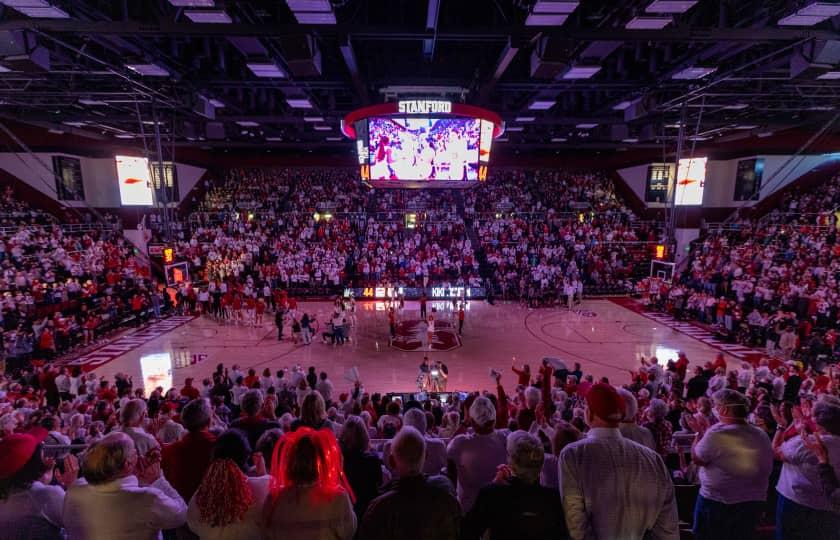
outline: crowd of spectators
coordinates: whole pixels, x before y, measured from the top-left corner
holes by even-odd
[[[509,393],[496,370],[486,392],[390,396],[367,392],[359,380],[340,390],[325,372],[295,366],[275,373],[220,366],[197,386],[188,378],[182,388],[156,388],[150,395],[123,374],[114,381],[51,367],[18,370],[0,380],[0,523],[6,538],[149,538],[164,530],[173,537],[226,538],[479,538],[489,531],[490,538],[679,538],[681,529],[693,528],[695,538],[751,538],[758,530],[775,530],[779,538],[832,538],[840,524],[837,511],[840,453],[840,371],[823,376],[792,363],[772,372],[767,361],[727,371],[722,355],[689,371],[689,360],[682,354],[672,360],[644,359],[620,389],[582,372],[580,365],[513,366],[518,385]]]
[[[97,341],[113,328],[153,316],[159,316],[166,308],[166,299],[151,284],[147,267],[136,258],[134,248],[122,236],[122,232],[108,226],[94,226],[68,229],[45,219],[0,227],[0,360],[5,360],[12,366],[31,361],[52,359],[77,346],[88,345]],[[3,203],[19,212],[40,213],[15,198],[10,190],[6,190]]]
[[[467,195],[466,214],[474,217],[480,242],[493,271],[492,281],[502,296],[523,299],[537,305],[580,295],[584,289],[608,292],[623,292],[639,263],[650,259],[650,247],[647,243],[656,241],[659,232],[654,225],[639,222],[634,213],[622,203],[615,193],[611,182],[605,175],[595,172],[549,171],[501,171],[496,177]]]
[[[650,303],[673,312],[679,318],[694,319],[711,326],[726,339],[765,349],[768,354],[785,360],[796,359],[819,369],[829,362],[837,350],[837,322],[840,311],[840,246],[838,242],[835,211],[840,204],[840,175],[812,190],[785,197],[783,208],[792,212],[802,209],[803,213],[774,212],[765,217],[752,220],[743,219],[712,231],[696,243],[685,269],[672,286],[651,280],[638,283],[638,290]]]

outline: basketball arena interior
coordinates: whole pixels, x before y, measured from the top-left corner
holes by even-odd
[[[840,539],[840,1],[787,0],[1,0],[0,5],[0,539],[550,539]]]

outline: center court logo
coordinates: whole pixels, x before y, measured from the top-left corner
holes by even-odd
[[[428,328],[420,318],[400,321],[396,326],[396,335],[390,342],[390,347],[407,352],[413,352],[429,350],[426,333]],[[431,351],[450,351],[461,347],[461,341],[453,324],[447,321],[435,321],[435,330],[432,337]]]

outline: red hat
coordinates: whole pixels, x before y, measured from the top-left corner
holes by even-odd
[[[624,401],[622,397],[612,385],[599,383],[592,386],[586,394],[586,400],[587,404],[594,415],[605,421],[620,421],[624,415]]]
[[[37,427],[26,433],[19,433],[10,435],[0,440],[0,454],[3,458],[0,462],[0,480],[4,480],[11,477],[23,468],[32,457],[39,444],[45,440],[48,435],[47,430]]]

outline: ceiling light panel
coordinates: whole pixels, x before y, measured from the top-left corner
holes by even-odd
[[[647,7],[645,11],[649,13],[673,13],[677,14],[686,12],[696,5],[699,0],[656,0]]]
[[[196,23],[219,24],[230,24],[233,22],[230,16],[223,10],[188,10],[183,13],[187,18]]]
[[[669,25],[672,21],[672,17],[635,17],[626,24],[625,28],[635,30],[657,30],[662,29]]]

